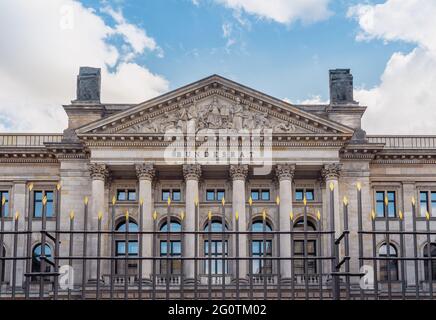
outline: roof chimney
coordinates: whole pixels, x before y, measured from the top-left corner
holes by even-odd
[[[352,104],[354,105],[358,103],[353,99],[353,76],[350,72],[350,69],[335,69],[329,71],[330,79],[330,105],[343,105]]]
[[[80,67],[79,75],[77,77],[77,98],[75,102],[100,103],[101,79],[101,68],[84,67]]]

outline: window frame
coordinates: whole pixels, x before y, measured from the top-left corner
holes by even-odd
[[[168,200],[169,199],[164,199],[164,192],[168,192],[172,202],[182,202],[182,189],[178,187],[174,187],[176,188],[162,188],[160,194],[160,200],[163,202],[167,202]],[[178,192],[180,196],[180,198],[179,199],[175,199],[174,196],[175,191],[176,193]]]
[[[421,200],[421,196],[422,194],[426,194],[426,210],[430,215],[430,219],[432,220],[436,220],[436,190],[431,188],[423,188],[418,190],[419,207],[417,209],[417,219],[426,219],[425,212],[423,214],[422,209],[422,205],[423,201]],[[433,194],[434,196],[434,201],[433,198]]]
[[[226,192],[224,188],[207,188],[205,194],[205,201],[208,202],[220,202],[224,196],[225,199],[226,193]],[[213,193],[213,200],[209,200],[208,197],[209,193],[210,194]],[[221,193],[223,193],[222,197],[219,197],[220,192]]]
[[[11,193],[10,189],[6,189],[0,188],[0,201],[2,201],[3,197],[3,194],[7,194],[7,198],[5,202],[6,216],[3,211],[3,206],[1,206],[1,202],[0,203],[0,217],[2,217],[2,216],[7,219],[13,217],[10,215],[11,201]]]
[[[301,202],[304,200],[304,196],[306,196],[306,200],[312,202],[316,201],[315,200],[315,188],[311,187],[296,187],[294,191],[294,196],[293,201],[300,202]],[[297,199],[297,192],[301,192],[302,190],[303,194],[302,192],[302,197],[301,199]],[[310,190],[312,193],[312,199],[308,199],[307,194]]]
[[[374,206],[375,210],[376,220],[382,220],[386,219],[386,214],[388,219],[399,219],[398,214],[399,209],[398,208],[398,204],[402,202],[401,201],[398,196],[399,192],[393,186],[392,188],[388,187],[389,188],[379,188],[374,190]],[[382,203],[383,209],[383,214],[379,216],[378,205]],[[390,204],[393,203],[393,208],[394,212],[393,216],[390,216],[389,212]],[[383,193],[383,198],[382,200],[378,200],[377,195],[381,193]],[[387,212],[386,213],[385,199],[387,196],[388,198]],[[392,193],[394,197],[393,200],[390,200],[389,195]]]
[[[41,210],[43,210],[42,201],[44,197],[45,196],[46,196],[48,192],[52,193],[52,200],[47,197],[46,212],[46,219],[54,219],[56,216],[56,209],[57,205],[56,205],[58,200],[56,196],[55,188],[50,187],[38,186],[31,191],[32,193],[32,199],[31,197],[32,203],[31,207],[32,206],[31,210],[32,214],[32,219],[42,219],[43,213],[43,211],[41,211],[41,215],[39,216],[36,215],[36,204],[39,203],[41,204]],[[47,214],[47,208],[49,204],[51,202],[52,214],[50,215]],[[41,199],[39,200],[36,199],[36,193],[39,193],[37,192],[42,192]]]
[[[270,202],[271,200],[271,189],[269,188],[250,188],[250,197],[251,197],[253,202]],[[263,194],[267,192],[268,194],[268,199],[264,199]],[[256,200],[253,196],[253,193],[257,193],[258,194],[258,198]]]
[[[131,187],[128,187],[124,188],[116,188],[115,192],[116,194],[116,201],[119,202],[123,203],[130,202],[136,202],[138,198],[137,195],[138,193],[136,188]],[[119,194],[122,192],[124,192],[125,196],[125,200],[119,199]],[[136,199],[132,200],[130,198],[130,194],[134,192],[135,198]]]

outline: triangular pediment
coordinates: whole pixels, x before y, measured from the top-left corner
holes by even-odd
[[[225,130],[236,132],[243,130],[262,130],[269,129],[278,134],[337,134],[352,135],[353,130],[343,125],[302,110],[297,107],[226,79],[215,75],[132,107],[126,110],[84,126],[76,130],[78,135],[101,134],[162,134],[169,131],[182,132],[197,132],[203,129]]]

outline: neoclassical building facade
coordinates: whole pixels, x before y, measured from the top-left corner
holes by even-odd
[[[359,284],[364,264],[376,270],[369,283],[377,282],[377,290],[383,291],[388,280],[390,289],[408,294],[419,288],[426,288],[429,296],[436,270],[432,260],[424,259],[436,255],[434,234],[371,234],[364,231],[434,230],[436,213],[436,136],[368,136],[361,126],[361,119],[366,109],[353,99],[353,78],[348,69],[330,70],[330,103],[326,105],[297,105],[288,103],[219,76],[214,75],[139,104],[110,104],[100,102],[100,69],[83,67],[77,78],[77,99],[63,106],[68,116],[68,126],[62,134],[0,134],[0,195],[2,199],[2,232],[1,295],[22,294],[26,289],[36,293],[42,272],[47,272],[47,278],[43,285],[44,295],[51,295],[52,286],[63,273],[53,276],[62,265],[72,265],[74,276],[72,291],[104,289],[148,290],[165,287],[187,290],[217,290],[237,283],[239,292],[274,291],[279,282],[284,291],[298,288],[328,288],[335,277],[331,257],[344,258],[347,277],[342,277],[340,283],[350,282],[350,290],[365,289]],[[345,238],[347,245],[340,245],[336,256],[333,247]],[[14,228],[28,232],[13,234]],[[110,233],[91,233],[103,229]],[[72,229],[78,234],[62,233]],[[382,257],[375,264],[372,257]],[[400,260],[412,256],[415,260]]]

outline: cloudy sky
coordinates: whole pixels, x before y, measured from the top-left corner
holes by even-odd
[[[334,68],[351,68],[355,79],[355,98],[368,108],[363,120],[364,129],[371,134],[436,134],[436,15],[436,0],[152,0],[0,0],[0,131],[15,132],[61,132],[66,126],[67,120],[61,106],[70,102],[75,96],[76,77],[80,65],[102,67],[102,102],[124,103],[137,103],[215,73],[219,74],[279,98],[296,103],[323,103],[328,101],[328,70]]]

